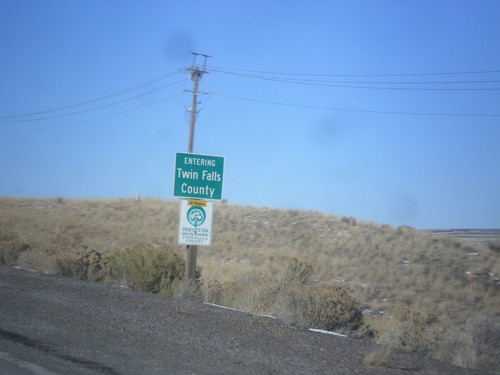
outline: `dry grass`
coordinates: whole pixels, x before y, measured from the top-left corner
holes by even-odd
[[[497,332],[500,318],[498,289],[500,281],[499,242],[479,243],[420,232],[407,227],[394,228],[310,211],[284,210],[217,204],[214,209],[214,230],[212,247],[198,249],[198,263],[205,288],[205,300],[230,306],[248,307],[257,312],[269,310],[278,295],[286,295],[283,283],[295,283],[285,276],[291,259],[298,258],[301,265],[310,264],[315,271],[314,275],[306,269],[296,269],[291,275],[308,280],[300,291],[312,299],[305,287],[344,288],[369,312],[365,316],[378,334],[378,340],[392,346],[421,351],[465,366],[498,370],[498,364],[485,354],[490,346],[477,342],[497,340],[496,336],[484,338],[471,328],[471,316],[478,314],[489,322],[490,331]],[[129,199],[102,200],[28,199],[1,198],[0,203],[0,261],[9,264],[16,263],[42,271],[55,272],[60,265],[54,263],[54,256],[68,251],[84,253],[86,248],[108,256],[141,243],[164,244],[183,257],[185,249],[177,245],[178,202],[147,199],[141,201]],[[479,339],[464,339],[464,332],[474,332]],[[200,293],[191,286],[184,286],[185,293]],[[461,354],[457,347],[465,347]]]

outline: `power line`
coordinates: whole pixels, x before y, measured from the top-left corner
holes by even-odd
[[[424,73],[420,72],[414,73],[403,73],[381,74],[329,74],[307,73],[293,73],[270,71],[248,70],[228,67],[208,66],[208,69],[212,71],[220,70],[225,71],[235,71],[251,73],[268,74],[278,75],[301,76],[333,77],[388,77],[421,76],[431,76],[462,75],[485,74],[500,73],[500,70],[489,70],[469,71],[447,72],[436,72]]]
[[[133,86],[124,89],[116,92],[95,98],[59,107],[52,108],[28,113],[12,115],[8,115],[0,116],[0,120],[20,118],[21,117],[26,117],[43,114],[55,112],[86,105],[107,99],[121,95],[127,92],[139,89],[143,87],[148,86],[163,80],[172,76],[173,75],[181,73],[181,69],[177,69],[169,73],[155,78],[154,78]]]
[[[465,84],[488,83],[499,83],[500,80],[487,80],[447,81],[364,81],[342,80],[324,80],[312,79],[290,78],[279,78],[292,81],[305,82],[333,83],[343,83],[370,84]],[[261,75],[245,74],[229,72],[222,70],[212,70],[212,71],[221,73],[238,75],[251,77],[264,78],[274,78],[276,77],[263,76]]]
[[[500,80],[484,80],[478,79],[449,81],[451,80],[431,81],[375,81],[312,79],[299,77],[410,77],[489,74],[500,73],[500,70],[469,71],[461,72],[422,73],[348,75],[344,74],[291,73],[250,70],[216,67],[205,67],[200,72],[205,73],[209,71],[263,80],[318,86],[326,86],[352,88],[400,90],[420,90],[445,91],[466,90],[481,91],[485,90],[498,91],[500,88],[415,88],[348,86],[342,84],[420,85],[441,84],[487,84],[500,82]],[[15,123],[41,121],[51,119],[70,116],[100,110],[154,93],[183,82],[186,78],[177,81],[142,93],[109,103],[74,111],[63,113],[58,112],[87,105],[122,95],[128,92],[153,85],[186,70],[178,69],[169,73],[146,81],[128,88],[103,96],[72,104],[39,111],[14,115],[0,116],[0,123]],[[263,100],[259,99],[216,93],[218,96],[259,103],[301,108],[380,114],[430,116],[481,117],[500,117],[500,114],[458,113],[440,113],[354,109],[308,105]],[[16,129],[0,131],[0,133],[8,133],[58,128],[76,125],[109,117],[141,108],[181,95],[177,94],[153,103],[131,108],[120,112],[91,119],[73,122],[65,124],[25,129]],[[39,116],[51,113],[56,114],[45,116]]]
[[[253,98],[249,98],[218,93],[213,93],[213,95],[229,98],[266,104],[285,106],[291,107],[326,110],[366,113],[380,114],[403,115],[433,116],[442,116],[465,117],[500,117],[500,114],[485,114],[463,113],[441,113],[419,112],[390,111],[371,110],[363,109],[353,109],[334,107],[317,106],[297,104],[262,100]]]
[[[160,103],[184,94],[181,92],[176,94],[160,100],[151,103],[145,104],[131,108],[118,112],[94,118],[63,124],[47,126],[43,127],[29,128],[6,130],[0,130],[0,134],[13,133],[32,131],[48,130],[53,129],[68,127],[79,125],[84,123],[96,121],[115,116],[140,109]]]
[[[175,82],[161,87],[156,89],[152,90],[117,101],[81,110],[60,114],[42,117],[34,118],[7,120],[0,120],[0,123],[10,123],[31,122],[70,116],[74,115],[93,111],[98,110],[109,107],[142,97],[165,89],[166,88],[173,86],[186,80],[186,78],[184,78]],[[54,111],[43,111],[45,113],[52,112]],[[71,106],[75,108],[75,105]],[[94,102],[98,100],[93,100]]]
[[[414,85],[447,84],[482,84],[499,83],[500,80],[449,81],[416,81],[412,82],[406,81],[347,81],[321,80],[301,79],[285,77],[270,76],[235,72],[213,69],[210,71],[226,74],[249,78],[285,83],[315,86],[323,86],[341,88],[359,89],[380,90],[416,91],[500,91],[500,87],[449,87],[445,88],[437,87],[415,87],[359,86],[355,84],[369,84],[374,85],[378,84],[389,85]]]

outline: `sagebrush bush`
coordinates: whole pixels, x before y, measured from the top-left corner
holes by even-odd
[[[490,315],[477,313],[473,313],[466,319],[465,330],[457,332],[454,332],[445,339],[444,348],[440,354],[441,359],[448,361],[459,366],[477,369],[488,374],[496,374],[500,373],[500,364],[498,360],[498,349],[500,346],[500,325],[494,322]]]
[[[162,292],[167,295],[173,295],[175,288],[175,282],[184,279],[185,262],[175,252],[165,245],[138,244],[130,248],[117,252],[112,255],[110,260],[112,272],[115,278],[119,281],[126,284],[139,291],[158,293]]]
[[[281,278],[281,282],[285,284],[293,284],[308,285],[313,282],[313,276],[314,270],[311,265],[302,263],[296,258],[292,258],[289,262]]]
[[[500,325],[494,322],[490,315],[476,313],[472,313],[468,318],[466,322],[466,331],[472,338],[477,360],[473,367],[485,372],[498,374],[500,371],[500,364],[498,360],[498,351],[500,347]]]
[[[278,282],[269,282],[263,283],[257,283],[240,288],[240,295],[237,301],[236,308],[258,314],[272,314],[273,306],[280,291],[280,286]]]
[[[17,265],[18,260],[21,254],[22,253],[29,250],[30,246],[27,244],[14,238],[9,239],[4,241],[0,241],[0,265],[4,265],[11,266]]]
[[[498,240],[489,241],[487,244],[488,247],[493,251],[498,254],[500,254],[500,239],[496,239]]]
[[[251,272],[253,273],[241,276],[238,282],[237,296],[234,300],[232,307],[257,314],[269,314],[276,295],[280,287],[279,282],[269,274],[264,272]]]
[[[205,302],[224,306],[233,308],[237,308],[238,300],[242,291],[242,287],[237,283],[233,281],[226,281],[222,283],[216,280],[211,280],[205,287],[204,291],[205,295]]]
[[[435,352],[437,348],[437,344],[434,339],[430,336],[426,330],[426,322],[422,314],[413,310],[406,306],[401,304],[396,304],[390,310],[389,316],[383,319],[376,329],[379,342],[390,347],[400,349],[407,351],[419,352],[425,354],[431,354]]]
[[[205,300],[210,303],[221,304],[257,314],[271,314],[289,324],[319,329],[342,331],[348,333],[359,329],[363,324],[363,318],[357,301],[344,289],[338,286],[313,284],[313,275],[314,271],[312,266],[301,262],[296,258],[291,258],[280,275],[259,272],[240,277],[240,283],[223,283],[212,281],[206,286],[205,295]]]
[[[320,285],[294,285],[296,286],[283,288],[278,294],[273,309],[273,313],[279,318],[290,323],[313,328],[317,328],[332,331],[354,331],[361,327],[363,323],[363,318],[357,302],[345,289],[336,286]]]
[[[53,256],[57,267],[57,273],[82,280],[86,280],[95,282],[110,281],[112,276],[108,258],[97,251],[86,246],[82,246],[74,252],[67,252]]]

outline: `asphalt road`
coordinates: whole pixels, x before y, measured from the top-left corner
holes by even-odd
[[[92,283],[55,276],[48,276],[11,268],[0,267],[0,373],[22,375],[87,374],[352,374],[478,374],[475,372],[411,354],[394,352],[388,363],[380,367],[367,367],[362,364],[364,357],[378,347],[368,340],[339,337],[287,326],[276,319],[255,317],[250,314],[223,309],[198,302],[135,292],[119,286]]]

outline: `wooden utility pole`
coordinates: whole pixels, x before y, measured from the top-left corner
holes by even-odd
[[[193,56],[193,65],[187,69],[190,71],[190,77],[193,81],[193,93],[190,117],[189,139],[188,146],[188,153],[193,153],[193,149],[195,125],[197,110],[196,112],[198,88],[199,82],[206,71],[205,69],[208,55],[201,54],[192,52]],[[197,246],[187,245],[186,248],[186,256],[185,279],[190,280],[195,280],[196,274]],[[196,63],[196,56],[204,56],[204,62],[203,67],[201,70]]]

